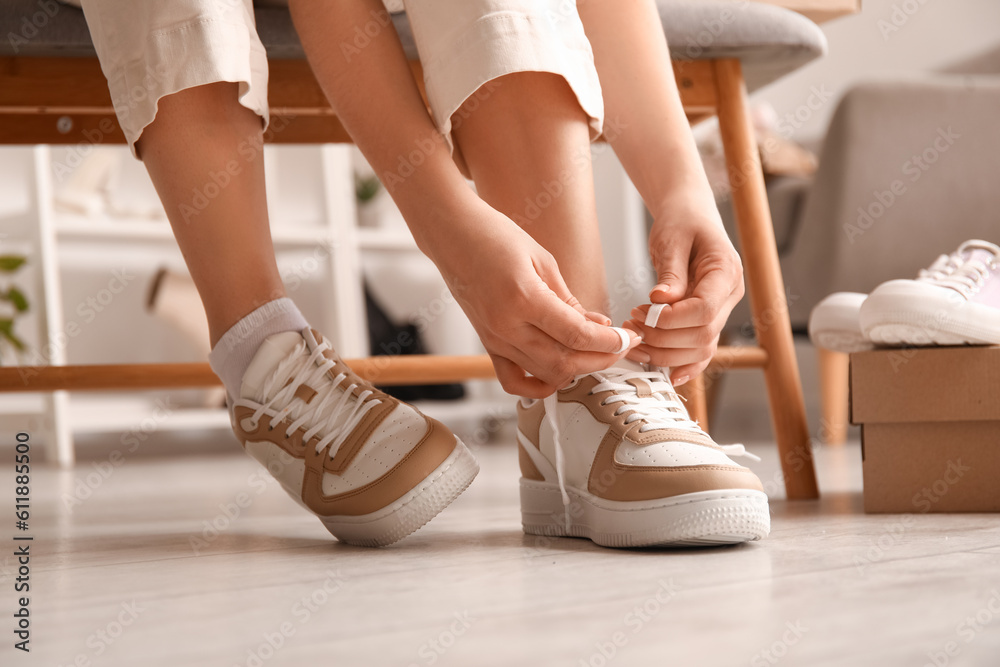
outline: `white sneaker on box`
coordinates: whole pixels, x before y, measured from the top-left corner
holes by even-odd
[[[872,349],[876,346],[922,346],[1000,343],[1000,286],[997,282],[996,271],[998,246],[985,241],[969,240],[949,255],[941,255],[929,268],[921,270],[916,280],[894,280],[882,284],[869,295],[850,292],[834,293],[822,300],[811,312],[808,326],[810,339],[817,347],[848,353]]]
[[[888,346],[932,346],[1000,344],[1000,247],[987,241],[971,240],[964,243],[942,265],[940,260],[914,280],[892,280],[877,286],[860,307],[859,322],[865,337],[877,345]]]
[[[865,337],[859,322],[860,309],[867,297],[866,294],[850,292],[840,292],[829,295],[811,310],[808,328],[810,340],[818,347],[845,353],[853,353],[871,349],[875,346]]]

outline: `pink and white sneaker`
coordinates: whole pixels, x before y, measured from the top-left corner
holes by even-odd
[[[919,346],[1000,344],[1000,246],[981,240],[965,241],[949,258],[949,265],[922,271],[916,280],[892,280],[877,286],[861,306],[858,320],[865,337],[877,345],[888,346]]]

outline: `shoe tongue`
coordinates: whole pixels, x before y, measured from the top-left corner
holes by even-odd
[[[303,342],[303,336],[298,331],[289,331],[270,336],[262,343],[251,362],[244,375],[241,387],[241,397],[260,400],[264,383],[280,362],[291,354],[295,347]]]

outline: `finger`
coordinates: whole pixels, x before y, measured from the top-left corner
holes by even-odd
[[[692,348],[710,345],[718,336],[724,321],[717,320],[710,325],[677,329],[661,329],[647,326],[640,320],[630,320],[626,323],[641,336],[645,344],[655,347],[666,348]]]
[[[552,298],[542,300],[535,309],[535,315],[528,320],[549,336],[571,350],[585,352],[596,352],[608,354],[621,355],[628,349],[638,344],[639,340],[638,334],[613,327],[606,326],[590,321],[553,295]]]
[[[558,268],[557,263],[553,260],[552,264],[538,263],[534,264],[537,273],[542,280],[549,288],[561,301],[586,317],[587,311],[569,289]]]
[[[585,313],[586,318],[591,321],[605,326],[612,326],[612,319],[601,313],[593,311],[589,311]]]
[[[699,376],[710,364],[710,360],[706,360],[698,363],[685,365],[672,369],[670,376],[671,382],[675,388],[680,386]]]
[[[657,283],[650,292],[650,302],[655,303],[673,303],[683,298],[687,294],[691,251],[691,246],[689,238],[686,242],[671,240],[652,247],[651,258],[657,273]]]
[[[569,384],[579,375],[604,370],[615,364],[625,352],[612,354],[571,350],[538,329],[521,333],[517,341],[512,342],[513,349],[506,356],[515,362],[522,368],[550,385],[561,388]]]
[[[691,296],[672,304],[669,310],[662,313],[657,324],[658,328],[681,328],[703,326],[712,322],[723,313],[723,309],[727,309],[724,314],[728,316],[730,310],[735,304],[734,296],[735,290],[730,278],[721,270],[714,270],[707,273],[697,284]]]
[[[632,309],[630,313],[631,317],[648,327],[657,327],[661,321],[666,323],[668,319],[664,314],[670,312],[672,307],[670,304],[655,303],[653,304],[642,304]],[[668,328],[666,325],[662,328]]]
[[[714,346],[694,348],[675,348],[667,349],[641,345],[634,350],[638,353],[644,353],[649,356],[651,364],[661,367],[678,368],[685,365],[698,363],[711,360],[715,351]]]
[[[538,378],[526,374],[521,367],[506,358],[491,354],[490,356],[499,381],[502,387],[508,394],[530,398],[543,398],[554,392],[556,388],[547,384]]]

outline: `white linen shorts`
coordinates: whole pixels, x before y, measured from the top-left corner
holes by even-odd
[[[269,118],[267,95],[268,68],[265,50],[257,34],[251,0],[82,0],[82,5],[121,126],[132,151],[144,128],[154,120],[160,98],[193,87],[218,82],[238,83],[240,103],[260,116],[266,128]],[[590,46],[573,0],[385,0],[389,11],[406,10],[423,67],[426,91],[434,122],[452,147],[453,118],[464,102],[490,81],[508,74],[526,71],[552,72],[565,78],[590,121],[592,139],[601,134],[604,114],[602,94]],[[287,4],[287,0],[262,0],[260,4]],[[81,0],[64,0],[77,5]],[[338,3],[330,3],[332,12]]]

